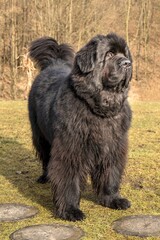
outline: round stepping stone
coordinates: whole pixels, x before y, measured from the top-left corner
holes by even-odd
[[[80,239],[84,235],[83,231],[79,228],[72,226],[56,224],[51,224],[47,225],[43,224],[45,225],[36,225],[23,228],[19,230],[18,230],[10,235],[10,239],[13,240],[27,240],[25,239],[34,240],[76,240]]]
[[[38,209],[34,207],[21,204],[12,203],[9,203],[5,204],[0,204],[0,222],[9,222],[16,221],[27,218],[32,217],[38,213]]]
[[[117,232],[124,235],[128,235],[142,237],[148,237],[153,236],[157,237],[160,236],[160,215],[156,216],[150,215],[138,215],[136,216],[130,216],[124,217],[115,221],[113,224],[113,229]]]

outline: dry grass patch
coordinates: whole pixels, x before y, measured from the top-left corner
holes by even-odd
[[[126,172],[126,176],[124,177],[121,191],[124,197],[128,197],[132,203],[132,207],[126,211],[117,211],[99,206],[89,184],[85,192],[82,197],[81,206],[87,217],[84,222],[69,223],[70,224],[81,227],[86,234],[83,240],[102,240],[107,239],[111,240],[132,239],[140,239],[136,237],[125,237],[115,233],[111,227],[113,221],[123,216],[142,214],[159,214],[160,208],[160,175],[159,171],[160,167],[160,102],[139,102],[132,103],[133,115],[133,120],[130,132],[130,139],[129,160]],[[51,223],[68,223],[55,218],[52,214],[52,202],[50,188],[49,184],[41,185],[35,182],[41,171],[39,161],[35,158],[31,142],[31,134],[28,120],[27,105],[26,101],[0,101],[0,173],[0,203],[9,203],[13,202],[27,204],[39,208],[39,214],[33,218],[13,223],[2,223],[0,227],[0,239],[4,240],[8,240],[11,233],[18,229],[29,225]],[[157,239],[149,237],[148,239]]]

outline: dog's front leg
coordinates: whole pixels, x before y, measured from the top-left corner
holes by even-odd
[[[116,162],[112,163],[107,165],[108,166],[101,164],[96,166],[96,167],[93,172],[92,177],[93,186],[96,191],[97,194],[101,205],[114,209],[122,210],[125,209],[129,208],[131,204],[130,203],[127,199],[123,198],[119,195],[119,189],[122,175],[124,166],[122,165],[124,164],[118,164],[117,166]]]
[[[85,216],[81,210],[79,209],[80,195],[80,182],[78,174],[74,171],[72,167],[68,165],[67,167],[64,163],[65,162],[57,161],[52,161],[51,159],[48,170],[48,175],[51,182],[53,193],[53,201],[55,205],[56,215],[58,217],[65,220],[74,221],[83,220]]]

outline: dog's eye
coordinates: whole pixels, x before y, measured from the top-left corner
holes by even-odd
[[[106,57],[108,58],[112,58],[114,55],[114,53],[112,52],[107,52]]]

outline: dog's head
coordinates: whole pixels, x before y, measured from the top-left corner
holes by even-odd
[[[90,40],[87,45],[82,48],[76,55],[74,68],[78,71],[78,76],[85,76],[85,79],[87,79],[87,76],[91,76],[89,78],[92,83],[88,79],[87,84],[92,84],[93,86],[93,82],[96,87],[103,89],[118,90],[118,91],[128,87],[129,82],[132,76],[132,60],[130,52],[128,47],[124,39],[120,37],[113,33],[111,33],[105,36],[99,35]]]

